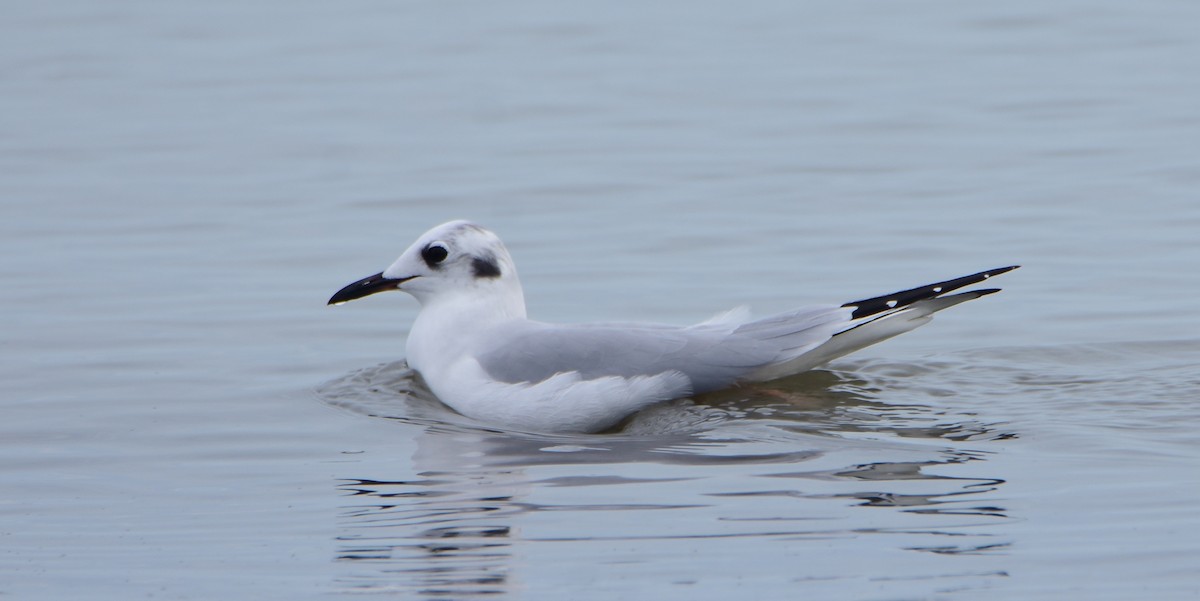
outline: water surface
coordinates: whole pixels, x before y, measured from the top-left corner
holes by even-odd
[[[1198,158],[1200,46],[1193,3],[1141,2],[803,4],[799,3],[601,5],[448,3],[37,3],[11,7],[0,24],[0,200],[0,298],[4,311],[0,351],[0,594],[15,599],[575,598],[1192,599],[1199,595],[1200,337]],[[483,222],[504,237],[518,263],[533,317],[553,321],[620,320],[690,323],[742,303],[763,314],[807,303],[843,302],[1005,264],[1025,265],[997,282],[1005,292],[945,312],[932,325],[794,379],[670,403],[636,417],[620,432],[575,437],[504,431],[456,415],[435,401],[403,365],[403,341],[417,304],[390,294],[331,310],[323,302],[343,284],[380,270],[428,226],[460,216]]]

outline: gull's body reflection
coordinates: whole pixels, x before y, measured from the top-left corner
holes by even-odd
[[[519,528],[520,516],[526,509],[519,500],[528,494],[530,486],[519,469],[497,469],[477,461],[486,444],[482,433],[427,431],[421,435],[413,461],[417,478],[401,480],[359,478],[340,486],[353,497],[343,514],[340,560],[376,565],[380,572],[354,584],[358,588],[392,587],[393,580],[427,595],[490,595],[511,589],[513,547],[520,538]]]

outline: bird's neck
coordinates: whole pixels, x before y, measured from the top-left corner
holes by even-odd
[[[424,300],[420,311],[411,329],[407,344],[408,364],[429,378],[432,372],[439,371],[468,353],[492,327],[513,320],[527,318],[524,298],[519,285],[500,288],[468,290]]]

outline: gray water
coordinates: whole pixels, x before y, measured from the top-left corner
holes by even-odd
[[[0,596],[7,599],[296,599],[300,598],[527,599],[1193,599],[1200,595],[1200,308],[1200,112],[1200,5],[1193,2],[1017,2],[484,3],[480,2],[8,2],[0,20],[0,303]],[[428,226],[465,216],[498,231],[518,261],[532,315],[549,321],[624,320],[689,323],[742,303],[762,314],[808,303],[843,302],[1015,262],[1025,267],[996,281],[1005,292],[949,310],[927,327],[790,380],[673,403],[639,414],[622,433],[549,437],[497,430],[454,414],[431,398],[403,365],[403,341],[418,306],[398,293],[327,309],[324,301],[343,284],[380,270]]]

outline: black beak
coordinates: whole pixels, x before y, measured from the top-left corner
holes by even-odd
[[[403,282],[413,279],[413,277],[394,279],[384,278],[382,272],[367,277],[346,286],[333,295],[328,301],[327,305],[337,305],[377,293],[397,289]]]

